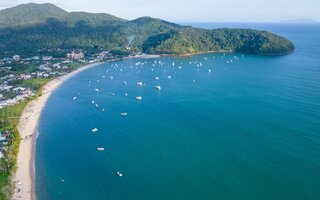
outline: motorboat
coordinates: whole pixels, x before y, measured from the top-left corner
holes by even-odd
[[[129,114],[125,112],[124,112],[119,114],[122,116],[127,116]]]
[[[155,86],[155,89],[160,90],[161,90],[161,86],[157,85],[159,86]]]

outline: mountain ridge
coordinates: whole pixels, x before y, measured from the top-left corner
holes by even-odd
[[[283,20],[282,20],[277,23],[281,23],[296,24],[319,24],[320,22],[312,19],[302,18],[297,19]]]
[[[249,29],[215,29],[211,30],[184,26],[163,20],[150,17],[142,17],[132,20],[127,20],[111,15],[103,13],[68,12],[52,4],[37,4],[31,3],[20,5],[0,11],[0,52],[4,55],[20,54],[23,55],[30,55],[51,49],[81,49],[92,52],[97,52],[103,50],[107,50],[120,49],[129,53],[140,52],[146,53],[169,54],[195,54],[201,52],[238,52],[263,55],[281,55],[290,53],[294,50],[294,46],[292,42],[285,38],[265,31],[260,31]]]
[[[96,18],[96,20],[104,21],[108,22],[113,21],[113,22],[120,21],[126,21],[126,20],[104,13],[93,13],[77,11],[78,12],[68,12],[51,3],[38,4],[34,3],[30,3],[26,4],[21,4],[17,6],[10,8],[5,9],[0,11],[0,27],[24,26],[33,25],[37,24],[44,23],[49,19],[58,19],[64,21],[77,21],[84,20],[84,21]]]

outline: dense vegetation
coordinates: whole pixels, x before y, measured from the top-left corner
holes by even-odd
[[[233,51],[265,55],[279,55],[289,53],[294,49],[293,44],[286,39],[268,32],[242,29],[225,29],[209,30],[192,28],[179,25],[161,20],[148,17],[144,17],[129,21],[125,20],[106,14],[95,14],[80,12],[67,12],[51,4],[25,4],[16,7],[7,9],[0,11],[0,54],[7,55],[19,54],[26,56],[37,54],[40,52],[45,52],[49,49],[83,49],[94,52],[102,50],[126,50],[132,52],[159,53],[173,54],[196,53],[210,51]]]
[[[124,20],[111,15],[105,14],[93,14],[81,12],[73,12],[69,13],[58,7],[51,4],[40,4],[42,5],[36,4],[31,3],[29,4],[24,4],[11,8],[0,11],[0,27],[14,27],[18,26],[22,27],[44,23],[49,19],[56,19],[63,22],[69,23],[70,25],[74,24],[79,21],[83,21],[93,26],[97,26],[103,24],[107,24],[116,22],[125,21]]]
[[[142,46],[144,52],[156,54],[188,54],[211,51],[218,52],[240,52],[253,54],[270,55],[280,55],[293,51],[293,46],[291,42],[283,37],[272,34],[268,32],[245,29],[219,29],[211,30],[188,28],[184,28],[177,31],[173,31],[166,33],[149,37]]]

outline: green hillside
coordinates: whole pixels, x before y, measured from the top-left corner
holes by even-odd
[[[179,25],[150,17],[144,17],[129,21],[106,14],[97,14],[81,12],[67,12],[51,4],[25,4],[0,11],[0,53],[4,56],[10,56],[14,54],[20,54],[23,56],[28,56],[36,54],[40,51],[46,51],[50,49],[64,49],[68,50],[77,49],[82,49],[91,52],[106,50],[120,49],[124,50],[130,48],[132,53],[137,52],[164,54],[180,54],[195,53],[211,51],[223,52],[230,51],[264,55],[280,55],[292,52],[294,48],[293,44],[288,40],[284,38],[265,31],[258,31],[246,29],[223,29],[209,30],[192,28]]]
[[[210,30],[190,28],[184,28],[179,30],[153,36],[148,38],[142,46],[143,51],[147,53],[158,54],[188,54],[211,51],[216,52],[239,52],[263,55],[278,55],[285,54],[293,50],[293,44],[288,40],[280,36],[268,32],[245,29],[220,29]]]
[[[45,22],[48,18],[63,19],[69,13],[58,7],[51,4],[35,4],[31,3],[29,4],[25,4],[19,5],[15,7],[6,9],[0,11],[0,27],[4,27],[11,26],[9,27],[20,26],[24,26],[41,23]]]

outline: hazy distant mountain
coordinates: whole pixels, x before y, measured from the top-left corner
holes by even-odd
[[[279,22],[282,23],[290,23],[295,24],[293,23],[300,24],[307,24],[320,23],[320,22],[310,19],[294,19],[290,20],[283,20]]]
[[[294,47],[290,41],[280,36],[268,32],[245,29],[223,29],[209,30],[182,26],[159,19],[155,19],[150,17],[143,17],[130,21],[126,20],[107,14],[97,14],[82,12],[68,12],[52,4],[36,4],[31,3],[17,6],[0,11],[0,53],[2,56],[15,54],[28,55],[38,54],[39,50],[44,51],[51,49],[82,49],[92,52],[97,52],[103,50],[111,50],[116,49],[126,51],[130,50],[135,52],[140,51],[148,53],[169,54],[188,54],[211,51],[222,52],[239,52],[266,55],[276,55],[285,54],[293,51]]]

